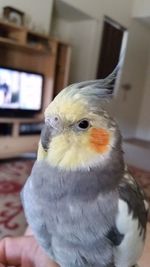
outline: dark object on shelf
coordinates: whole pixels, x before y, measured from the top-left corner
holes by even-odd
[[[31,135],[40,134],[44,124],[43,122],[38,122],[40,123],[21,123],[19,133],[19,135]]]
[[[39,49],[44,49],[44,48],[48,49],[50,48],[49,43],[49,39],[47,38],[50,38],[46,35],[43,35],[35,32],[29,31],[28,30],[27,37],[27,43],[34,47],[37,47]]]
[[[20,25],[24,25],[24,23],[25,13],[15,8],[8,6],[7,6],[3,8],[3,14],[4,18],[16,24],[22,26]]]
[[[5,123],[1,123],[0,128],[0,136],[11,135],[12,133],[12,125],[10,124]]]

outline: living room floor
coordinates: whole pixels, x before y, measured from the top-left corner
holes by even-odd
[[[142,267],[149,267],[150,265],[150,223],[148,223],[147,228],[147,234],[145,246],[142,256],[139,262],[139,266]]]
[[[146,141],[145,141],[138,139],[132,138],[134,139],[130,139],[124,140],[123,145],[123,149],[125,153],[125,158],[126,162],[130,165],[135,166],[141,169],[150,171],[150,142]]]

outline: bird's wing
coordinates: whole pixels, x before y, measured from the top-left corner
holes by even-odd
[[[116,224],[114,228],[109,232],[109,239],[113,242],[114,248],[114,258],[116,267],[122,267],[135,266],[143,250],[145,238],[147,220],[148,206],[148,202],[145,200],[144,195],[132,176],[126,170],[119,186],[118,212],[116,218]]]

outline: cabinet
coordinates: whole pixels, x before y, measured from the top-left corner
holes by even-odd
[[[28,152],[34,152],[37,150],[39,139],[39,133],[41,132],[36,131],[30,132],[30,134],[25,133],[21,134],[21,126],[26,124],[28,125],[32,125],[42,123],[42,117],[40,121],[40,118],[24,119],[2,118],[0,118],[0,159],[8,158],[12,157],[17,156],[20,154]]]
[[[33,152],[37,150],[37,146],[39,139],[40,129],[36,130],[43,120],[43,113],[46,107],[57,94],[62,89],[67,86],[68,82],[69,70],[70,63],[71,47],[70,45],[52,37],[45,35],[33,32],[24,27],[18,26],[14,24],[3,21],[0,21],[0,65],[8,67],[42,73],[44,74],[44,85],[43,98],[42,111],[33,117],[31,118],[4,118],[0,117],[0,159],[16,156],[25,152]],[[32,129],[27,131],[22,131],[22,127]]]

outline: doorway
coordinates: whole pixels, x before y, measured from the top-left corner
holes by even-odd
[[[102,79],[106,77],[113,71],[119,60],[119,59],[123,44],[124,36],[127,31],[126,29],[117,22],[105,16],[104,21],[102,37],[101,46],[99,56],[96,79]]]

